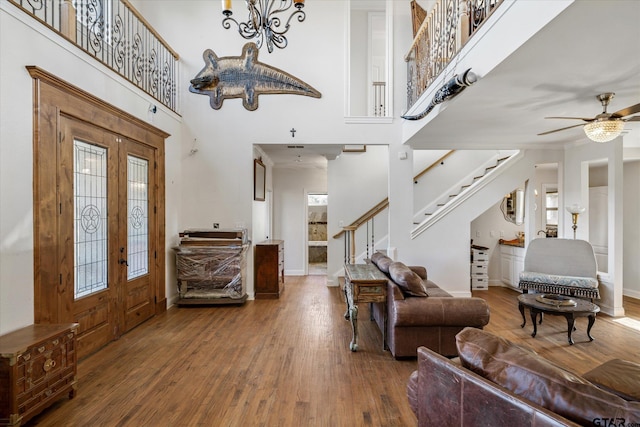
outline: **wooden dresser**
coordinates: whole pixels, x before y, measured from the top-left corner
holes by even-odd
[[[280,240],[267,240],[256,244],[254,256],[254,276],[255,299],[277,299],[284,290],[284,241]]]
[[[0,337],[0,426],[19,426],[66,394],[71,398],[75,395],[77,370],[76,335],[78,324],[69,322],[68,324],[43,324],[31,325]]]

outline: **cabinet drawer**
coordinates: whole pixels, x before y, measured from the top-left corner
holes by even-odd
[[[361,295],[384,295],[385,290],[385,286],[383,285],[378,285],[376,286],[358,286],[359,291],[358,294]]]
[[[472,280],[472,289],[477,290],[484,290],[488,289],[488,281],[489,281],[488,277],[473,277]]]
[[[477,264],[473,263],[471,267],[471,274],[487,274],[488,272],[488,264]]]

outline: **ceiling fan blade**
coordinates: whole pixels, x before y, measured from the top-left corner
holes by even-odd
[[[626,122],[631,121],[640,121],[640,116],[635,116],[631,117],[623,120]]]
[[[565,130],[577,127],[584,126],[583,124],[577,124],[579,125],[575,125],[557,129],[541,133],[538,134],[538,136],[546,135],[549,134]]]
[[[640,113],[640,103],[612,113],[612,117],[614,117],[619,118],[628,116],[632,114]]]
[[[586,122],[590,122],[595,120],[595,118],[591,118],[575,117],[545,117],[545,119],[565,119],[578,120],[582,120]]]

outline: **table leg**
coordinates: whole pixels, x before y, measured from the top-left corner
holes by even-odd
[[[382,305],[384,305],[383,312],[383,324],[382,333],[383,347],[383,351],[386,351],[388,347],[387,346],[386,342],[387,322],[387,306],[386,302]]]
[[[537,333],[537,324],[536,320],[538,313],[539,312],[532,308],[530,308],[530,313],[533,326],[533,332],[531,336],[535,338],[535,337]]]
[[[519,310],[521,314],[523,321],[521,325],[521,328],[524,328],[525,324],[526,326],[525,309],[523,304],[519,302],[518,307]]]
[[[575,318],[570,314],[569,314],[565,317],[567,318],[568,328],[568,341],[570,345],[574,345],[574,342],[572,338],[572,331],[576,328],[574,327],[575,323]]]
[[[596,315],[594,314],[588,316],[588,321],[587,336],[589,337],[590,341],[593,341],[595,339],[591,336],[590,332],[592,327],[595,322]]]
[[[350,350],[353,352],[357,351],[358,347],[357,343],[358,335],[357,325],[358,309],[357,305],[353,304],[350,310],[350,318],[352,329],[353,337],[352,335],[352,340],[350,344]]]
[[[345,319],[348,320],[350,319],[350,294],[346,286],[345,285],[344,290],[346,305],[346,310],[344,316]]]

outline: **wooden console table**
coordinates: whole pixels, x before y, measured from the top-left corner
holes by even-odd
[[[383,311],[384,315],[382,332],[383,344],[383,351],[385,348],[386,340],[387,306],[386,308],[387,288],[387,278],[378,268],[371,264],[345,264],[345,285],[344,289],[347,307],[344,317],[351,322],[353,336],[350,345],[350,350],[354,352],[358,349],[357,339],[358,339],[357,321],[358,315],[358,308],[357,303],[383,303],[384,307]]]

